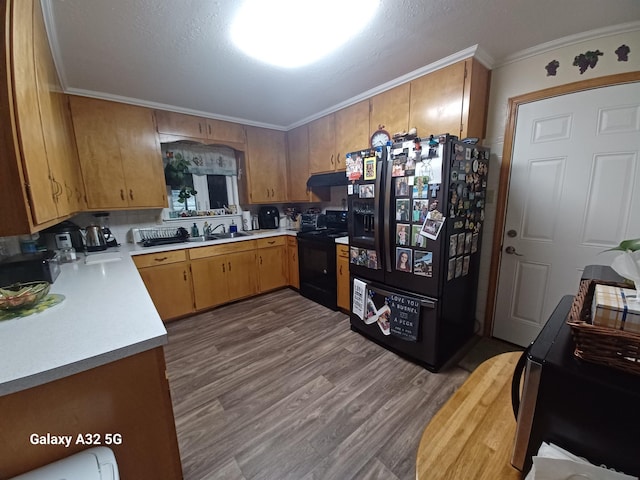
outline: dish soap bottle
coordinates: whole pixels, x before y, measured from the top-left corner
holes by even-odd
[[[233,233],[237,232],[237,226],[234,221],[234,219],[233,218],[229,227],[230,234],[231,233]]]
[[[194,223],[191,229],[191,236],[194,238],[200,236],[198,228],[195,222]]]

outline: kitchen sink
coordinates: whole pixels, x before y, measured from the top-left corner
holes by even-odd
[[[218,233],[212,234],[206,237],[209,240],[225,239],[234,238],[246,237],[251,236],[251,234],[243,232],[227,232],[225,233]]]

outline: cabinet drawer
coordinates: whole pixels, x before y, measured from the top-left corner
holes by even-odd
[[[132,257],[137,268],[143,268],[172,263],[182,262],[186,260],[186,250],[177,250],[175,251],[168,251],[151,254],[136,255]]]
[[[192,260],[205,258],[237,252],[252,250],[256,250],[256,241],[252,240],[245,240],[218,245],[214,245],[203,247],[194,248],[189,250],[189,258]]]
[[[286,245],[286,240],[285,236],[279,236],[277,237],[272,237],[259,239],[257,240],[258,248],[267,248],[277,246],[282,246]]]
[[[340,245],[337,245],[337,253],[338,257],[343,258],[349,258],[349,247],[350,246],[338,244]]]

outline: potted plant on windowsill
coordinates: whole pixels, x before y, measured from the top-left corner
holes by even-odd
[[[188,167],[190,164],[189,160],[185,159],[180,153],[176,153],[175,156],[171,155],[167,164],[164,170],[166,183],[173,189],[179,189],[178,202],[186,206],[187,199],[193,196],[197,195],[197,191],[191,186],[184,184],[188,174]]]

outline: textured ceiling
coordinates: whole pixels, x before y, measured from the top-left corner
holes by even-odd
[[[487,63],[500,62],[520,51],[564,37],[640,19],[640,0],[439,0],[383,0],[373,22],[339,51],[313,65],[295,70],[271,67],[245,56],[230,44],[228,32],[238,0],[43,0],[57,65],[66,90],[105,98],[126,99],[142,104],[163,106],[170,110],[193,112],[216,118],[237,120],[249,124],[286,128],[299,124],[393,80],[477,45]],[[313,18],[307,18],[309,32],[314,30]]]

